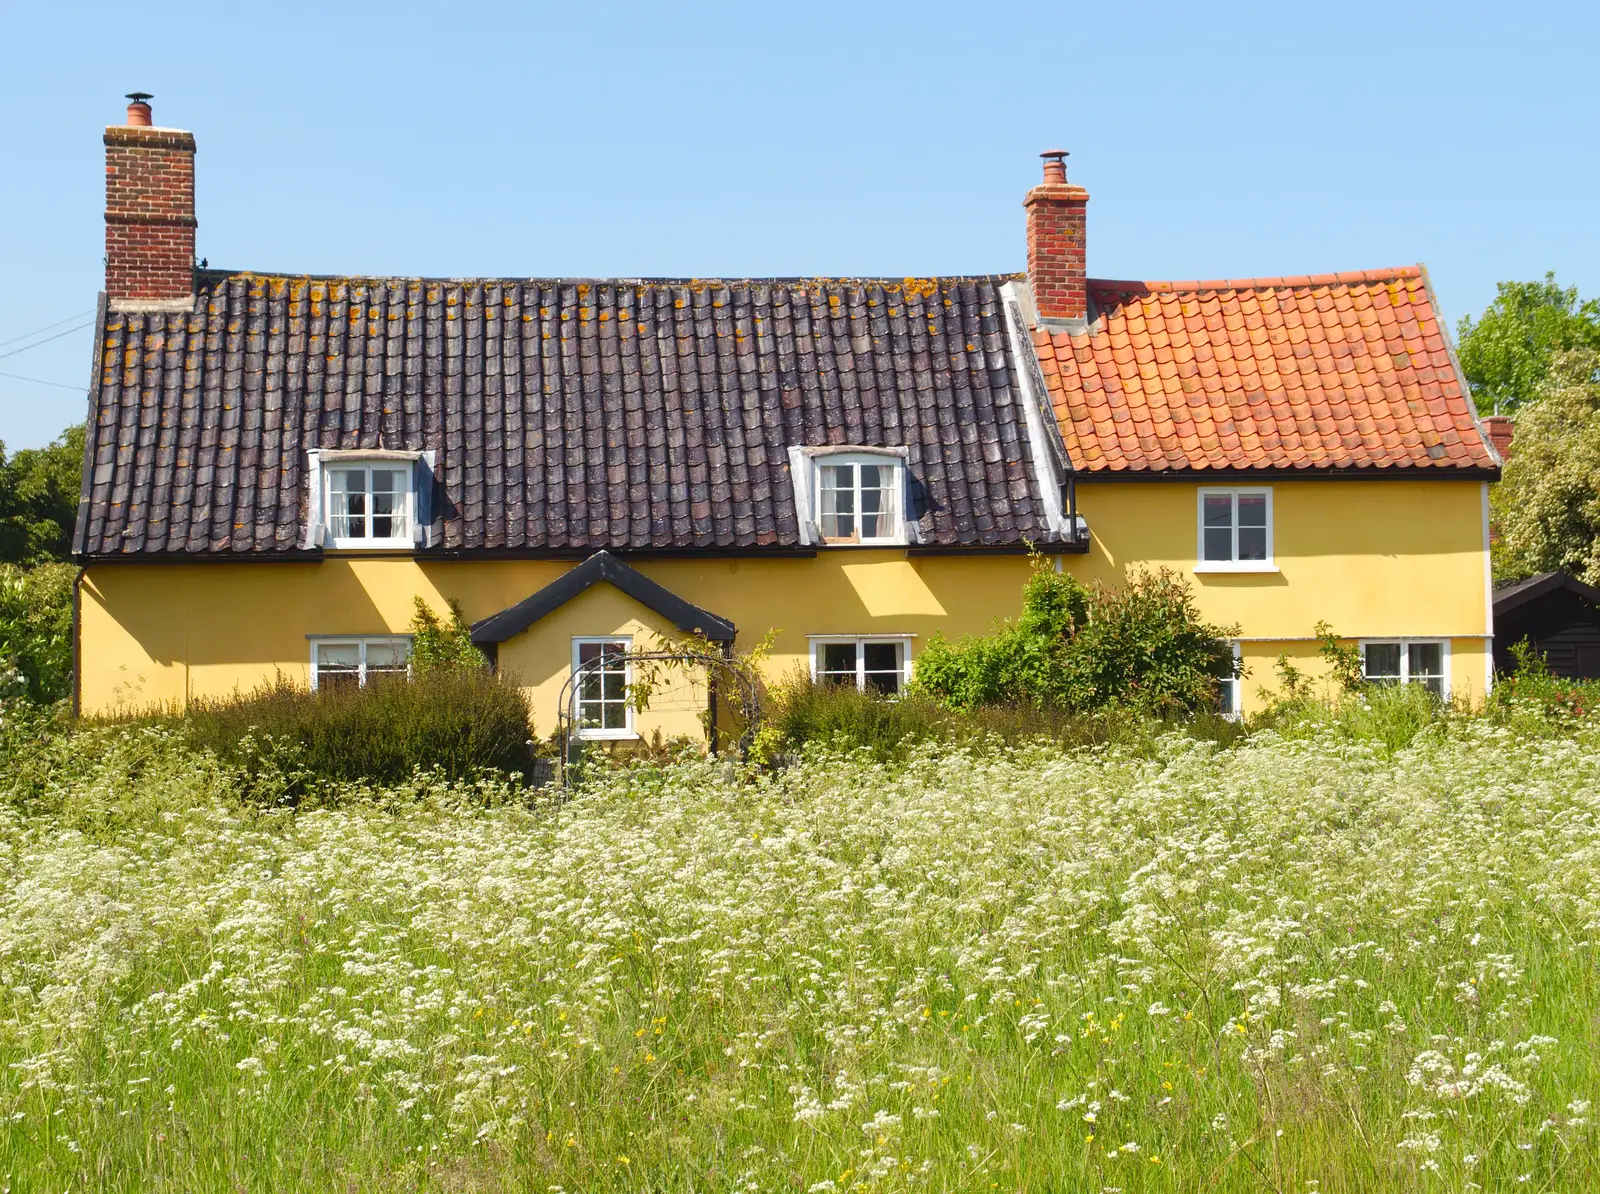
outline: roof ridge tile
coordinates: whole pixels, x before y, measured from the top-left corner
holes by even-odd
[[[1091,291],[1144,291],[1154,294],[1176,294],[1202,291],[1300,289],[1339,285],[1372,285],[1422,277],[1422,268],[1419,264],[1382,269],[1347,271],[1310,275],[1271,276],[1200,280],[1141,280],[1088,278],[1087,285]]]

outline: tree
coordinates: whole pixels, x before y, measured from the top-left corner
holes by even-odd
[[[1586,348],[1600,349],[1600,299],[1580,302],[1576,287],[1560,287],[1551,271],[1543,281],[1499,283],[1497,297],[1477,321],[1465,316],[1457,327],[1458,349],[1462,368],[1480,413],[1512,413],[1537,394],[1557,353]]]
[[[72,693],[72,594],[76,569],[64,563],[46,563],[29,570],[0,563],[0,698],[25,697],[40,704],[64,699]]]
[[[0,442],[0,563],[30,564],[67,559],[79,501],[85,434],[83,426],[73,426],[45,448],[22,450],[7,458],[4,444]]]
[[[1491,496],[1492,514],[1499,539],[1494,545],[1495,582],[1504,583],[1546,571],[1564,569],[1591,584],[1600,584],[1600,379],[1600,349],[1586,349],[1556,354],[1541,394],[1522,408],[1517,424],[1515,450]]]

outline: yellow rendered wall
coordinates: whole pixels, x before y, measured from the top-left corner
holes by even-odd
[[[1257,687],[1277,688],[1274,663],[1280,652],[1317,677],[1324,671],[1313,640],[1315,623],[1325,620],[1343,639],[1421,637],[1451,639],[1450,666],[1453,695],[1481,700],[1492,673],[1486,484],[1475,482],[1431,481],[1270,483],[1245,487],[1272,489],[1275,572],[1198,572],[1198,485],[1183,482],[1079,482],[1077,504],[1093,535],[1090,554],[1066,559],[1068,569],[1083,579],[1118,580],[1128,566],[1172,567],[1191,583],[1200,612],[1212,623],[1239,626],[1246,668],[1246,709],[1258,706]]]
[[[1256,705],[1255,689],[1273,682],[1278,652],[1306,658],[1313,674],[1321,674],[1311,637],[1319,619],[1347,637],[1449,637],[1453,690],[1458,696],[1481,697],[1489,675],[1485,488],[1476,482],[1274,483],[1275,574],[1196,573],[1197,486],[1185,483],[1079,483],[1079,508],[1094,536],[1089,555],[1063,557],[1063,566],[1084,579],[1117,580],[1128,565],[1172,566],[1191,582],[1204,617],[1221,624],[1239,624],[1247,668],[1246,709]],[[406,632],[417,593],[438,609],[455,596],[473,622],[514,605],[574,565],[555,561],[426,562],[345,554],[314,563],[95,565],[85,576],[81,621],[82,707],[89,714],[141,708],[252,688],[278,671],[303,683],[309,674],[310,635],[371,635]],[[1017,612],[1029,562],[1021,556],[911,557],[892,549],[832,549],[813,558],[640,560],[634,566],[678,595],[736,623],[742,649],[779,629],[768,670],[773,679],[809,663],[808,635],[912,634],[912,660],[933,633],[980,633]],[[502,647],[502,665],[521,674],[532,691],[536,733],[549,734],[573,636],[665,630],[657,617],[603,585]]]
[[[278,672],[305,683],[309,675],[310,636],[406,633],[417,593],[441,611],[448,596],[459,600],[470,622],[501,611],[542,588],[573,564],[541,561],[417,562],[405,557],[363,557],[346,554],[315,563],[98,565],[85,578],[82,608],[82,707],[88,714],[137,709],[249,689]],[[634,561],[634,567],[685,599],[735,622],[741,649],[756,644],[770,627],[779,630],[767,670],[772,679],[809,665],[808,634],[913,635],[911,654],[937,630],[950,635],[986,632],[997,618],[1016,616],[1029,564],[1025,556],[907,557],[900,549],[827,551],[813,558]],[[537,734],[552,729],[561,679],[554,674],[570,664],[571,636],[666,630],[668,624],[608,586],[599,586],[501,647],[501,665],[520,674],[532,692]]]

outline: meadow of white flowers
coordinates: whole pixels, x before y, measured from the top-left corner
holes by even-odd
[[[1595,945],[1600,905],[1600,732],[1524,738],[1478,721],[1437,727],[1394,756],[1329,734],[1293,742],[1265,735],[1227,752],[1173,735],[1152,757],[1113,752],[928,753],[900,769],[829,756],[762,778],[695,762],[622,774],[564,804],[474,806],[490,788],[296,813],[247,810],[208,767],[155,751],[138,775],[104,783],[149,786],[147,801],[84,788],[94,816],[0,810],[0,1190],[287,1190],[778,1191],[1579,1190],[1600,1187],[1594,1113],[1600,1004]]]

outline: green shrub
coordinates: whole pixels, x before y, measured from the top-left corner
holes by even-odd
[[[0,698],[21,696],[39,704],[66,699],[72,692],[72,592],[76,569],[68,564],[48,563],[29,569],[0,564]]]
[[[1328,665],[1328,675],[1342,692],[1353,693],[1362,691],[1367,685],[1361,651],[1357,645],[1344,643],[1326,621],[1318,621],[1314,629],[1319,642],[1318,653]],[[1286,663],[1286,657],[1280,656],[1280,664]]]
[[[941,738],[945,709],[927,697],[912,695],[896,700],[886,700],[845,685],[812,684],[803,674],[792,677],[770,691],[767,708],[769,719],[781,735],[785,748],[794,749],[811,743],[835,745],[848,749],[866,748],[880,761],[904,758],[916,743]]]
[[[522,690],[482,669],[449,667],[421,669],[410,679],[371,683],[364,688],[324,688],[312,692],[282,678],[241,697],[193,702],[183,722],[190,742],[243,769],[255,797],[274,803],[297,801],[314,782],[328,780],[399,784],[421,768],[453,780],[471,779],[486,769],[526,773],[530,760],[528,707]]]
[[[1234,674],[1235,663],[1226,640],[1235,631],[1202,622],[1187,584],[1172,570],[1130,571],[1126,586],[1084,585],[1071,575],[1055,572],[1040,558],[1024,588],[1022,617],[986,636],[967,636],[953,643],[936,634],[918,659],[914,690],[963,711],[995,705],[1084,712],[1121,707],[1160,717],[1215,708],[1219,681]]]
[[[449,621],[441,620],[421,596],[414,597],[415,610],[410,627],[412,635],[410,662],[414,671],[422,671],[440,667],[469,667],[488,668],[488,659],[471,641],[470,628],[465,621],[459,602],[452,597],[448,602]]]

